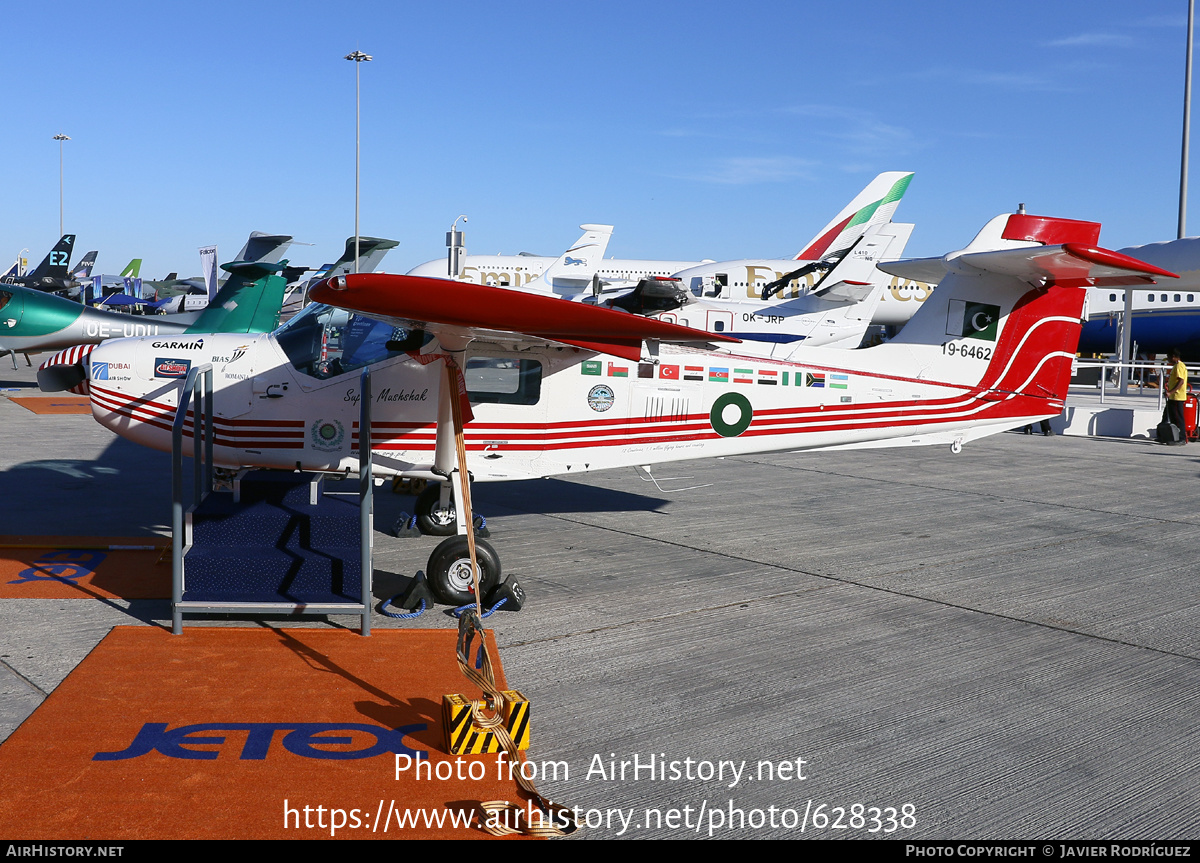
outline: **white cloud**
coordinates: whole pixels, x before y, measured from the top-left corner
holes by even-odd
[[[814,161],[785,156],[775,157],[730,157],[714,160],[708,167],[690,175],[683,175],[678,178],[725,185],[739,185],[784,182],[810,176],[819,163]]]
[[[1083,33],[1042,43],[1043,47],[1079,47],[1102,46],[1123,46],[1133,44],[1133,39],[1127,35],[1110,33],[1093,32]]]

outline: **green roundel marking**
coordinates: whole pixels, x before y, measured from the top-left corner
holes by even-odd
[[[710,422],[715,431],[723,437],[733,437],[742,434],[749,426],[753,417],[753,409],[749,400],[741,394],[736,392],[727,392],[719,397],[714,403],[710,412]],[[735,422],[729,423],[722,419],[726,408],[731,405],[738,407],[739,415]]]

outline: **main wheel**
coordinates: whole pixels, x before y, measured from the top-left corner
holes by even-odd
[[[423,534],[437,536],[453,536],[457,531],[455,506],[452,497],[446,509],[440,506],[440,483],[427,486],[417,498],[415,507],[418,527]]]
[[[426,576],[437,598],[444,603],[457,606],[475,602],[468,541],[468,537],[455,535],[442,541],[430,556],[427,567]],[[496,585],[500,584],[501,568],[498,555],[490,544],[480,538],[475,540],[477,562],[480,570],[480,589],[482,597],[486,597]]]

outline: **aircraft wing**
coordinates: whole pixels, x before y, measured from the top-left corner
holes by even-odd
[[[927,284],[936,285],[943,279],[949,269],[944,257],[934,257],[885,262],[877,264],[877,268],[885,273],[914,281],[923,282]]]
[[[962,270],[964,264],[971,268],[1018,278],[1026,282],[1083,283],[1090,285],[1153,283],[1154,277],[1179,278],[1173,273],[1117,252],[1078,243],[1066,243],[1061,245],[1028,247],[987,252],[967,253],[950,258],[949,266]]]
[[[642,342],[648,340],[690,345],[741,342],[735,337],[702,331],[643,316],[563,300],[556,297],[425,277],[381,274],[354,274],[321,281],[311,292],[312,300],[404,324],[418,326],[435,334],[461,340],[475,338],[550,341],[617,356],[636,362],[642,357]]]
[[[943,257],[914,259],[879,263],[877,268],[889,274],[929,284],[938,284],[951,269],[963,264],[974,268],[1016,277],[1026,281],[1081,279],[1098,286],[1141,284],[1154,284],[1154,277],[1179,278],[1175,274],[1126,255],[1080,243],[1067,243],[1054,246],[1038,246],[982,252],[971,252]]]

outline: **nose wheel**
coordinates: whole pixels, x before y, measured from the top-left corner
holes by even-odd
[[[453,497],[444,508],[441,504],[441,484],[428,485],[417,498],[415,506],[417,525],[422,534],[436,536],[453,536],[456,532],[456,512]]]
[[[436,596],[443,603],[458,606],[474,603],[476,599],[473,589],[473,581],[467,536],[456,535],[443,540],[429,557],[426,573],[426,577]],[[475,539],[477,563],[479,567],[479,587],[482,601],[500,582],[501,567],[498,555],[492,546],[485,539]]]

